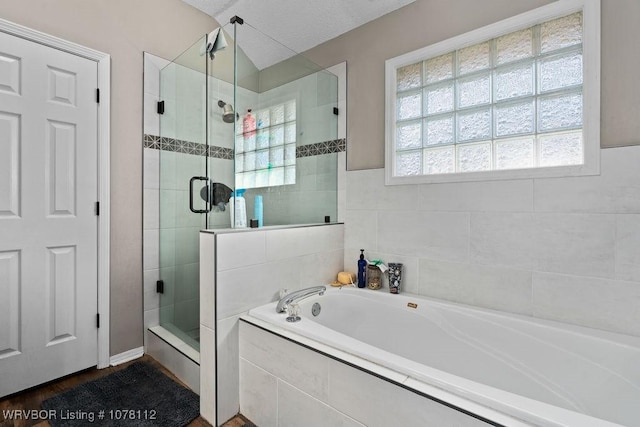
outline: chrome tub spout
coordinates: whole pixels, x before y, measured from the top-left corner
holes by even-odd
[[[310,296],[316,295],[323,295],[326,290],[326,286],[322,285],[308,288],[292,292],[286,295],[278,301],[276,308],[276,312],[280,313],[285,311],[288,304],[301,300]]]

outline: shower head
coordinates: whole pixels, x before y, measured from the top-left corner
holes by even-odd
[[[236,114],[234,114],[234,110],[232,105],[224,102],[225,101],[219,100],[218,102],[218,106],[223,109],[223,113],[222,118],[225,123],[232,123],[234,122],[236,118]]]

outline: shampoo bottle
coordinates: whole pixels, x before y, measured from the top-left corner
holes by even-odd
[[[231,226],[234,228],[247,228],[246,204],[245,200],[243,196],[245,189],[239,189],[233,192],[229,202],[230,208]]]
[[[263,196],[261,195],[257,195],[255,196],[254,205],[254,218],[258,220],[258,227],[262,227],[263,225]]]
[[[365,260],[364,253],[364,249],[361,249],[361,253],[359,257],[359,259],[357,263],[358,267],[358,280],[357,284],[359,288],[364,288],[366,285],[366,275],[365,270],[366,272],[367,261]]]
[[[256,134],[256,121],[255,117],[251,114],[252,110],[248,108],[247,113],[243,119],[243,137],[248,138]]]

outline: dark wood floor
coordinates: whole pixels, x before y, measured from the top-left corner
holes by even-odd
[[[141,360],[149,363],[156,367],[168,376],[177,382],[184,385],[182,382],[157,361],[148,355],[145,355],[141,358],[121,365],[100,370],[94,368],[63,378],[9,397],[4,399],[0,400],[0,427],[29,427],[33,426],[42,427],[46,427],[50,425],[47,421],[37,420],[6,420],[2,414],[4,410],[29,410],[40,409],[43,401],[53,396],[86,382],[102,377],[111,373],[125,368],[131,364]],[[249,421],[240,415],[223,425],[223,427],[242,427]],[[210,424],[200,416],[187,425],[189,427],[212,427]]]

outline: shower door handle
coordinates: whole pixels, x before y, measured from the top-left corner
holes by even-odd
[[[210,204],[209,200],[206,201],[207,208],[203,210],[194,208],[194,196],[193,198],[194,183],[197,181],[205,181],[206,185],[209,186],[211,181],[208,177],[195,176],[190,179],[189,186],[189,207],[192,212],[200,214],[204,213],[208,213],[211,211]]]

